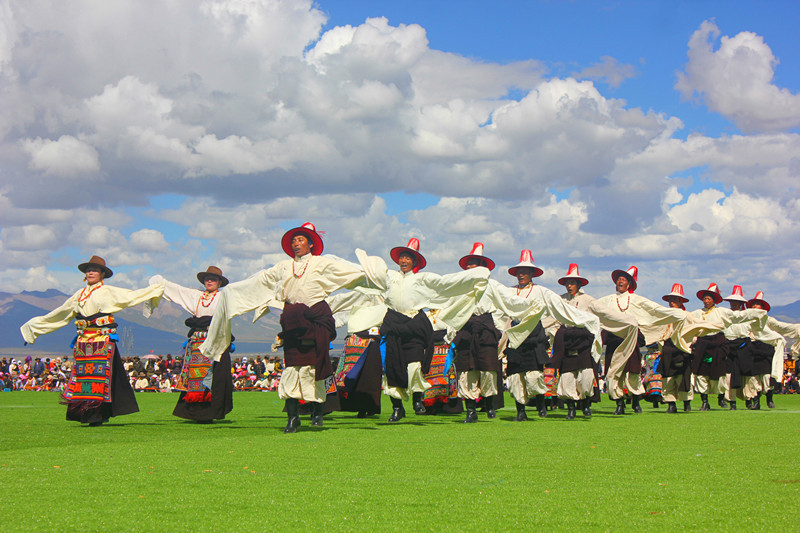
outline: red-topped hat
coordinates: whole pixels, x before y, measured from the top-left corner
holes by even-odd
[[[412,255],[415,260],[415,266],[413,271],[417,272],[425,267],[427,263],[424,257],[419,252],[420,241],[416,238],[411,238],[409,241],[407,246],[403,247],[395,247],[390,252],[390,256],[395,263],[399,264],[399,260],[400,254],[404,252]]]
[[[712,296],[714,303],[717,304],[721,303],[723,300],[718,285],[712,282],[706,290],[701,290],[696,293],[697,297],[702,301],[705,296],[708,295]]]
[[[301,234],[307,237],[313,246],[311,250],[311,255],[321,255],[323,248],[322,238],[317,232],[314,225],[310,222],[306,222],[301,226],[289,230],[282,236],[281,243],[282,248],[290,257],[294,258],[295,255],[291,245],[291,241],[296,234]]]
[[[577,264],[571,263],[569,266],[567,274],[561,278],[558,279],[558,284],[565,285],[567,280],[572,279],[578,280],[581,286],[586,286],[589,282],[587,278],[583,277],[579,274],[579,269]]]
[[[611,275],[612,281],[615,283],[620,276],[623,276],[627,278],[629,282],[629,292],[633,292],[637,289],[638,272],[638,268],[635,266],[631,266],[627,271],[618,269],[613,271]]]
[[[113,273],[111,269],[107,267],[104,259],[98,256],[92,256],[88,262],[79,264],[78,267],[79,271],[85,273],[88,267],[91,266],[99,267],[104,273],[104,280],[112,277]]]
[[[742,288],[740,285],[734,285],[733,288],[732,293],[730,296],[723,298],[726,301],[732,301],[747,302],[746,298],[744,298]]]
[[[508,269],[508,273],[513,276],[517,276],[517,269],[520,267],[528,267],[534,270],[532,277],[538,277],[543,274],[543,270],[533,264],[533,259],[531,250],[522,250],[519,263]]]
[[[763,298],[763,291],[757,291],[754,298],[747,301],[747,308],[753,308],[753,304],[760,304],[764,310],[768,312],[770,310],[770,306]]]
[[[490,271],[494,269],[495,265],[494,261],[485,256],[483,252],[484,248],[483,243],[475,242],[470,253],[462,257],[459,261],[459,265],[462,269],[466,269],[468,262],[472,259],[479,261],[479,265],[487,267]]]
[[[666,295],[662,296],[662,300],[666,301],[670,301],[670,297],[675,297],[679,299],[682,303],[686,303],[690,300],[684,296],[684,289],[681,283],[674,283],[670,293]]]

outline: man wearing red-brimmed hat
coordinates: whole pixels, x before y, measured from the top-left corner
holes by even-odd
[[[676,401],[683,401],[683,411],[691,411],[691,401],[693,397],[692,357],[690,352],[685,352],[676,346],[675,342],[671,338],[675,332],[675,324],[668,324],[665,333],[662,337],[662,347],[659,365],[660,372],[663,378],[662,398],[668,406],[667,413],[677,413]],[[690,300],[684,296],[684,289],[682,284],[674,283],[671,292],[661,298],[668,303],[670,308],[685,310],[684,304]]]
[[[566,420],[574,419],[576,415],[576,404],[586,417],[591,417],[591,398],[594,392],[597,362],[592,358],[591,351],[595,336],[586,329],[560,324],[553,337],[551,361],[548,365],[559,372],[557,391],[559,397],[565,399],[568,409]],[[590,282],[586,278],[580,275],[578,265],[571,262],[565,275],[557,281],[566,288],[566,292],[560,296],[566,304],[588,313],[591,304],[595,299],[581,290]]]
[[[220,355],[218,363],[202,355],[199,348],[202,342],[206,339],[208,327],[219,301],[219,290],[230,283],[217,266],[209,266],[205,271],[197,273],[196,278],[203,285],[204,290],[188,288],[167,280],[160,275],[153,276],[150,280],[150,285],[165,284],[164,298],[176,304],[192,315],[185,323],[189,330],[183,364],[175,389],[181,392],[173,412],[174,416],[203,423],[209,423],[216,419],[222,419],[233,409],[233,384],[231,371],[230,348]]]
[[[475,312],[454,338],[455,354],[455,362],[458,378],[458,396],[463,398],[466,406],[465,424],[477,422],[477,402],[482,396],[488,418],[492,419],[496,418],[496,407],[495,400],[502,389],[498,387],[498,380],[502,378],[502,369],[498,356],[498,345],[501,335],[502,324],[497,324],[492,312],[496,310],[489,297],[484,293],[476,308]],[[484,245],[476,241],[470,253],[459,259],[459,266],[464,270],[480,267],[484,267],[493,270],[496,264],[483,253]]]
[[[763,392],[766,397],[768,408],[774,408],[772,384],[773,379],[779,383],[783,381],[783,368],[786,337],[792,338],[796,340],[800,338],[800,325],[778,321],[772,317],[768,317],[764,328],[760,330],[753,328],[751,334],[755,340],[752,344],[754,358],[752,372],[746,374],[747,376],[741,392],[744,398],[750,402],[749,409],[760,409],[760,397]],[[765,299],[762,291],[758,291],[754,297],[746,303],[748,309],[759,309],[769,313],[770,306]],[[792,349],[793,354],[798,354],[798,342],[795,343]]]
[[[699,336],[692,346],[693,362],[693,370],[695,377],[695,389],[701,395],[702,403],[699,411],[708,411],[710,407],[708,400],[709,394],[719,394],[719,407],[726,407],[725,396],[729,381],[725,378],[728,373],[727,360],[730,353],[728,340],[724,334],[724,330],[734,324],[750,323],[760,319],[762,327],[766,320],[765,314],[748,311],[736,312],[716,306],[723,300],[716,283],[711,283],[708,289],[697,291],[697,297],[704,303],[704,308],[691,313],[693,319],[707,323],[717,328],[718,332]],[[737,385],[735,375],[733,385]]]
[[[440,276],[436,274],[419,272],[426,266],[426,260],[419,251],[419,239],[411,238],[406,246],[394,247],[390,252],[391,259],[399,266],[399,271],[390,271],[382,258],[367,255],[363,250],[356,250],[356,254],[367,276],[368,282],[363,291],[374,291],[383,303],[379,305],[364,305],[356,308],[349,314],[348,332],[362,331],[378,326],[385,341],[385,359],[383,383],[384,394],[390,397],[394,409],[388,421],[397,422],[406,416],[403,402],[411,397],[415,414],[424,414],[423,392],[431,387],[423,375],[428,372],[433,353],[433,327],[424,309],[440,309],[436,319],[454,330],[460,330],[472,315],[478,301],[485,291],[489,270],[483,266],[452,274]]]
[[[138,290],[129,290],[106,285],[104,281],[114,275],[103,258],[94,255],[88,262],[78,265],[78,269],[85,274],[86,286],[69,298],[60,306],[46,315],[33,318],[19,328],[26,343],[33,343],[40,335],[52,332],[68,324],[74,317],[77,331],[73,354],[75,362],[66,387],[62,396],[67,404],[67,419],[99,427],[111,417],[138,412],[138,405],[124,369],[117,347],[117,324],[113,314],[147,301],[154,308],[162,297],[165,285],[161,284]]]
[[[663,334],[665,325],[672,323],[676,324],[686,318],[686,314],[683,310],[666,308],[634,293],[638,282],[638,268],[632,265],[628,270],[615,270],[611,277],[617,289],[616,293],[599,299],[592,303],[591,310],[600,318],[601,326],[608,332],[605,336],[606,348],[605,369],[606,381],[610,398],[616,401],[617,406],[614,414],[624,414],[625,409],[624,389],[632,395],[632,408],[635,413],[641,413],[639,400],[645,393],[641,378],[642,358],[639,346],[657,341]]]
[[[208,337],[201,346],[202,354],[216,361],[231,343],[230,319],[257,309],[256,319],[269,311],[269,306],[282,308],[280,337],[283,345],[285,366],[279,386],[279,397],[285,401],[288,421],[283,433],[295,433],[300,425],[299,413],[299,400],[313,405],[312,426],[323,426],[323,412],[326,395],[325,379],[333,374],[328,345],[336,336],[333,312],[326,300],[331,293],[342,288],[351,288],[365,281],[364,271],[357,265],[321,255],[323,248],[322,239],[312,223],[307,223],[286,232],[281,240],[281,248],[291,257],[242,281],[230,284],[224,290],[208,330]]]
[[[506,329],[504,333],[509,342],[503,353],[507,360],[506,371],[509,391],[515,400],[517,411],[516,421],[528,420],[525,409],[529,401],[534,398],[539,417],[546,417],[545,394],[547,390],[544,379],[544,369],[549,360],[547,352],[549,343],[544,327],[540,320],[541,314],[532,313],[521,322]],[[519,263],[508,269],[508,273],[517,278],[517,286],[503,289],[504,296],[508,299],[520,297],[534,302],[559,324],[585,329],[594,340],[591,344],[591,355],[596,361],[599,357],[599,323],[596,317],[566,302],[553,291],[534,284],[532,279],[543,275],[543,270],[534,264],[531,250],[522,250]]]
[[[752,341],[750,337],[751,326],[749,322],[729,324],[723,331],[728,344],[728,354],[726,374],[723,380],[725,387],[725,398],[729,404],[731,410],[737,410],[737,397],[742,397],[742,373],[751,371],[753,364],[753,356]],[[729,302],[731,311],[735,313],[744,310],[747,301],[744,297],[741,285],[734,285],[731,295],[722,299]],[[750,402],[748,398],[745,405],[750,408]]]

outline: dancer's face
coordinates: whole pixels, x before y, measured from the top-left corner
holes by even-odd
[[[84,273],[88,284],[93,285],[100,282],[104,279],[104,272],[98,267],[90,266],[86,268]]]
[[[401,252],[398,258],[398,264],[400,268],[401,272],[406,273],[411,272],[415,265],[415,261],[413,255],[406,252]]]
[[[297,234],[292,237],[291,246],[296,258],[297,257],[301,257],[306,255],[312,251],[313,245],[305,235]]]
[[[581,285],[579,281],[575,279],[566,279],[565,282],[565,287],[568,293],[573,296],[577,295],[581,287]]]
[[[533,268],[529,267],[517,267],[517,271],[516,275],[518,282],[518,287],[524,287],[530,284],[532,280],[534,272]]]
[[[622,293],[627,292],[629,288],[630,283],[627,277],[621,275],[617,278],[616,285],[617,292]]]

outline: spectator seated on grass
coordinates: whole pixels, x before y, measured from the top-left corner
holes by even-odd
[[[135,391],[144,391],[150,386],[150,382],[147,378],[146,372],[143,371],[138,373],[138,379],[135,381],[133,386]]]

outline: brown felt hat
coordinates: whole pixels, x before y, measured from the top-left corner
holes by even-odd
[[[113,276],[112,270],[107,267],[104,259],[100,257],[96,256],[92,256],[88,262],[82,263],[78,265],[78,269],[82,272],[85,273],[88,267],[92,266],[96,266],[102,269],[104,273],[104,278],[109,278]]]
[[[222,270],[215,266],[209,266],[205,272],[201,272],[197,273],[197,278],[200,283],[204,284],[206,277],[210,275],[217,276],[220,280],[220,288],[225,286],[230,282],[227,278],[222,275]]]

